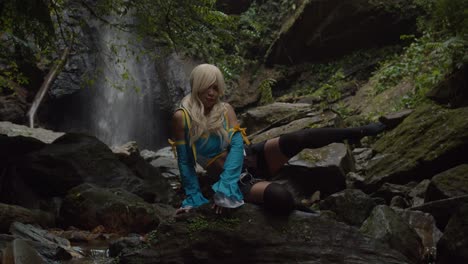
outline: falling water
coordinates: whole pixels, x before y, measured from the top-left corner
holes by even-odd
[[[161,86],[156,77],[154,62],[150,55],[141,53],[141,46],[131,42],[135,35],[107,26],[102,26],[100,35],[101,49],[99,69],[96,76],[96,81],[92,89],[93,94],[90,112],[92,130],[97,137],[111,146],[120,145],[135,139],[140,145],[149,146],[154,146],[161,142],[161,135],[154,131],[162,129],[157,125],[162,124],[163,119],[160,113],[157,97]]]
[[[88,51],[82,55],[78,54],[70,59],[66,73],[59,77],[55,88],[52,92],[57,95],[61,93],[70,94],[53,101],[47,123],[55,130],[67,132],[81,132],[94,135],[109,146],[116,146],[124,144],[130,141],[136,141],[141,149],[150,149],[155,150],[167,145],[167,140],[169,132],[169,122],[174,105],[189,91],[188,76],[195,62],[180,59],[174,55],[166,55],[158,54],[158,49],[147,43],[138,41],[135,33],[122,30],[99,21],[90,20],[87,29],[83,31],[85,41],[83,45]],[[86,83],[85,87],[81,89],[76,93],[68,93],[77,83]],[[131,19],[119,17],[113,19],[121,21]]]

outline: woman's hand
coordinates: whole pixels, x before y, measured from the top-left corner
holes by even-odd
[[[211,208],[214,209],[216,214],[222,214],[223,210],[224,207],[214,204],[213,204]]]
[[[180,208],[175,211],[175,214],[176,216],[182,214],[189,213],[192,208],[190,207],[181,208],[183,207]]]

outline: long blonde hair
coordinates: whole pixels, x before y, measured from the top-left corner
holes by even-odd
[[[191,93],[183,98],[181,104],[189,112],[192,123],[190,134],[190,144],[192,144],[204,134],[214,133],[218,135],[222,140],[226,141],[228,137],[227,131],[224,128],[224,115],[227,110],[226,108],[220,99],[224,94],[225,90],[225,85],[224,78],[220,70],[216,66],[209,64],[201,64],[194,68],[191,73],[190,78]],[[214,84],[217,84],[219,95],[218,100],[208,115],[205,115],[205,111],[204,106],[199,97],[199,93],[204,91]]]

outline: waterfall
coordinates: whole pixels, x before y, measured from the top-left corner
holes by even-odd
[[[185,59],[181,59],[173,54],[159,54],[158,48],[146,41],[137,41],[138,37],[132,32],[124,31],[90,17],[85,25],[75,30],[80,32],[75,51],[71,55],[64,70],[59,74],[50,92],[52,98],[45,112],[47,125],[54,130],[66,132],[79,132],[94,135],[109,146],[117,146],[132,141],[136,141],[141,149],[149,149],[154,150],[166,146],[170,128],[170,119],[175,105],[189,90],[188,75],[196,62]],[[122,23],[131,23],[131,15],[124,17],[116,17],[108,19]]]
[[[158,80],[155,67],[154,58],[143,49],[142,44],[131,41],[137,37],[133,34],[105,25],[100,27],[99,42],[100,49],[98,69],[97,74],[92,78],[96,79],[93,86],[89,88],[91,94],[89,111],[91,123],[91,130],[94,135],[107,144],[111,146],[121,145],[131,140],[137,141],[140,146],[158,146],[163,142],[166,129],[162,126],[164,118],[161,114],[158,97],[161,91],[161,84]]]

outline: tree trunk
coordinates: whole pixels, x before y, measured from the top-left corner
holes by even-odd
[[[73,42],[74,38],[72,36],[69,46],[65,48],[60,59],[57,62],[55,66],[51,68],[39,90],[35,96],[31,107],[27,114],[29,117],[30,128],[34,128],[34,119],[36,115],[38,107],[39,107],[46,93],[53,82],[56,78],[58,74],[65,64],[71,49]]]

